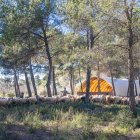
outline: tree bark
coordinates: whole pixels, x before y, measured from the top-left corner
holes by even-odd
[[[91,64],[90,60],[91,62],[91,57],[89,57],[89,62],[87,62],[87,66],[86,79],[86,102],[89,102],[90,88],[90,83],[91,73],[91,69],[90,62]],[[91,50],[93,48],[94,44],[94,40],[93,31],[92,27],[88,27],[90,28],[87,30],[87,51]]]
[[[18,81],[16,70],[14,67],[14,78],[15,82],[14,80],[15,86],[15,91],[16,97],[20,97],[20,90],[19,86]]]
[[[82,94],[83,92],[83,88],[82,84],[81,75],[80,66],[78,64],[78,69],[80,82],[81,88]]]
[[[15,74],[14,76],[14,85],[15,93],[16,97],[19,97],[17,89],[16,81]]]
[[[30,72],[31,80],[34,92],[34,93],[36,97],[37,102],[39,105],[39,99],[36,86],[34,76],[32,67],[31,60],[30,61],[29,68]]]
[[[75,83],[74,80],[75,82],[74,77],[74,71],[73,67],[70,67],[70,82],[71,92],[73,96],[75,93]]]
[[[139,90],[140,88],[140,74],[138,74],[139,86]],[[139,94],[140,96],[140,93]]]
[[[98,94],[102,93],[101,92],[100,85],[100,64],[98,60],[97,64],[98,70],[97,69],[97,74],[98,86]]]
[[[52,59],[49,48],[48,41],[45,29],[44,30],[44,26],[42,29],[44,37],[45,46],[46,52],[48,58],[49,64],[49,72],[47,81],[46,85],[48,96],[48,97],[52,97],[51,92],[51,86],[50,88],[51,83],[51,79],[52,67]]]
[[[74,73],[74,69],[73,67],[73,72],[72,76],[73,76],[72,80],[73,90],[73,95],[75,95],[75,77]]]
[[[137,88],[136,81],[134,81],[135,93],[136,96],[138,96]]]
[[[113,90],[113,96],[116,96],[116,92],[114,82],[113,75],[111,75],[111,79]]]
[[[26,70],[24,72],[26,84],[27,89],[28,93],[28,96],[31,97],[32,95],[32,93],[30,87],[28,76]]]
[[[113,96],[116,96],[116,92],[114,83],[114,79],[112,78],[114,78],[112,70],[112,68],[111,64],[109,64],[109,68],[111,77],[111,81],[113,89]]]
[[[87,74],[86,81],[86,102],[89,102],[90,90],[90,82],[91,72],[91,68],[89,67],[87,67],[87,72],[86,76]]]
[[[52,74],[53,84],[53,95],[57,95],[56,80],[55,75],[55,67],[53,66]]]
[[[127,93],[127,97],[131,96],[129,95],[130,91],[129,84],[129,78],[128,80],[128,86]]]
[[[73,96],[73,91],[72,84],[72,80],[71,71],[70,73],[70,85],[71,93]]]
[[[136,106],[135,100],[134,87],[134,81],[133,68],[133,62],[132,58],[133,60],[131,52],[129,52],[129,57],[130,65],[129,70],[130,68],[129,79],[129,89],[130,103],[130,108],[134,115],[136,116],[137,115]]]
[[[127,18],[128,28],[127,26],[128,32],[128,61],[129,69],[128,67],[129,71],[129,87],[130,103],[130,108],[136,118],[137,114],[136,105],[135,101],[134,86],[135,77],[134,76],[134,69],[133,54],[133,42],[134,44],[133,40],[134,42],[133,34],[132,23],[133,25],[132,21],[133,11],[133,6],[132,2],[130,5],[132,6],[128,6],[128,4],[126,0],[124,0],[125,8],[125,14]]]

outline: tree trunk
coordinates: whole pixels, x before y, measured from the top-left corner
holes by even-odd
[[[137,88],[136,81],[134,81],[135,93],[136,96],[138,96]]]
[[[133,17],[132,18],[133,14],[133,6],[132,2],[130,5],[132,6],[128,6],[128,4],[126,0],[124,0],[125,10],[125,14],[127,19],[128,27],[127,25],[128,33],[128,61],[129,69],[128,67],[129,71],[129,87],[130,103],[130,108],[136,118],[137,114],[136,105],[135,101],[134,86],[134,79],[135,81],[134,73],[134,69],[133,54],[133,42],[134,44],[133,40],[134,42],[133,34],[132,23],[133,25],[132,21]]]
[[[101,92],[100,85],[100,68],[99,64],[100,66],[99,60],[97,64],[98,69],[97,74],[98,86],[98,94],[102,93]]]
[[[139,86],[139,90],[140,88],[140,74],[138,74]],[[140,93],[139,94],[140,96]]]
[[[78,65],[79,77],[81,86],[81,90],[83,94],[83,88],[82,84],[81,75],[80,66]]]
[[[27,89],[28,93],[28,96],[31,97],[32,95],[32,93],[30,87],[28,76],[26,70],[24,72],[26,84]]]
[[[114,82],[113,75],[111,75],[111,79],[113,90],[113,96],[116,96],[116,92]]]
[[[127,93],[127,97],[131,96],[128,94],[130,93],[129,88],[129,72],[130,74],[129,69],[129,58],[127,64],[128,62],[128,86]]]
[[[133,62],[132,58],[133,60],[132,56],[131,52],[132,53],[130,49],[129,55],[130,67],[129,66],[130,71],[129,76],[129,89],[130,103],[130,108],[134,115],[137,116],[136,104],[135,101],[134,86],[134,82],[133,67]]]
[[[50,88],[51,83],[51,79],[52,67],[52,59],[49,48],[47,37],[46,32],[44,28],[44,26],[42,29],[44,37],[45,46],[46,52],[48,58],[49,64],[49,72],[47,81],[46,85],[48,96],[48,97],[52,97],[51,92],[51,86]]]
[[[129,88],[130,90],[129,85],[129,78],[128,80],[128,86],[127,93],[127,97],[131,96],[128,94],[130,93]]]
[[[111,64],[109,64],[109,68],[111,77],[111,81],[113,89],[113,96],[116,96],[116,92],[114,83],[114,79],[112,78],[114,78],[112,70],[112,68]]]
[[[72,66],[70,69],[70,86],[72,95],[74,95],[75,91],[75,87],[74,78],[74,70]]]
[[[55,67],[53,66],[52,74],[53,82],[53,95],[57,95],[56,80],[55,79]]]
[[[31,80],[33,88],[36,98],[38,105],[39,103],[39,99],[36,86],[34,76],[32,67],[31,60],[30,61],[29,68],[30,72]]]
[[[90,84],[91,72],[91,68],[90,63],[92,62],[90,62],[92,58],[90,56],[89,58],[89,62],[88,60],[87,65],[86,80],[86,102],[89,102],[90,88]],[[87,31],[87,51],[91,50],[93,48],[94,44],[94,41],[93,30],[91,26]]]
[[[15,75],[14,76],[14,85],[15,93],[16,97],[19,97],[17,89],[17,87]]]
[[[90,84],[91,72],[91,68],[89,67],[87,67],[87,72],[86,76],[87,74],[86,81],[86,102],[89,102],[90,88]]]
[[[72,83],[72,75],[70,71],[70,85],[71,93],[73,96],[73,92]]]
[[[75,78],[74,73],[74,69],[73,67],[72,74],[72,80],[73,92],[73,96],[75,93]]]
[[[51,92],[51,86],[50,88],[51,82],[51,77],[52,67],[52,63],[50,59],[49,61],[49,70],[48,77],[46,85],[48,97],[52,97]]]
[[[14,81],[15,85],[15,91],[16,97],[20,97],[20,88],[19,87],[17,75],[15,67],[14,69],[14,77],[15,83]]]

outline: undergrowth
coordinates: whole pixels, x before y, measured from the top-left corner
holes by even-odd
[[[136,136],[136,137],[140,135],[140,115],[138,118],[134,118],[132,114],[127,106],[119,105],[109,105],[96,104],[74,103],[70,103],[50,104],[42,103],[38,111],[36,105],[27,105],[15,107],[0,108],[0,139],[7,138],[7,134],[6,133],[9,128],[9,126],[13,125],[25,127],[28,134],[35,134],[39,130],[49,130],[53,135],[54,139],[67,140],[77,140],[77,139],[81,140],[88,139],[88,140],[92,139],[101,140],[116,139],[120,137],[125,137],[129,134]],[[138,107],[138,114],[140,110]]]

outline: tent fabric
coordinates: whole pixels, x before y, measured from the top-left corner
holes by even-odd
[[[100,78],[100,92],[107,93],[111,93],[113,90],[111,84],[110,86],[110,82],[109,84],[106,80]],[[97,77],[92,77],[90,80],[90,92],[94,93],[98,92],[98,81]],[[86,92],[86,82],[85,80],[82,84],[82,89],[80,85],[80,88],[79,86],[78,93],[82,92]]]
[[[117,97],[118,96],[127,96],[128,86],[128,81],[129,83],[128,79],[113,78],[114,82],[115,89]],[[136,96],[136,91],[137,89],[137,94],[140,95],[140,91],[139,80],[135,80],[136,85],[136,89],[134,89],[135,94]],[[104,79],[109,83],[112,85],[111,78],[112,77],[106,77],[102,78]]]
[[[127,96],[128,86],[128,79],[126,79],[114,78],[113,81],[114,79],[114,83],[116,94],[116,96]],[[102,77],[104,78],[100,78],[100,87],[101,93],[112,93],[113,91],[111,79],[111,77]],[[98,93],[98,81],[97,77],[92,77],[90,81],[90,92],[93,93]],[[82,89],[81,89],[81,86],[78,87],[78,89],[77,93],[81,93],[81,92],[85,93],[86,91],[86,82],[85,80],[82,84]],[[135,93],[136,96],[136,92],[137,90],[137,94],[140,95],[140,90],[139,81],[137,80],[135,80],[136,85],[136,89],[134,89]],[[83,91],[81,90],[84,89],[83,90]]]

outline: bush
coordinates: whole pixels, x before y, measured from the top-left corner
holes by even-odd
[[[136,127],[139,128],[140,128],[140,116],[139,118],[138,116],[137,121]]]
[[[135,119],[131,111],[127,109],[124,109],[120,111],[119,112],[116,118],[116,121],[119,126],[123,128],[133,129],[136,128],[137,123],[137,119]]]
[[[28,131],[31,135],[32,134],[36,132],[36,128],[35,127],[31,125],[31,126],[28,127]]]
[[[10,98],[13,98],[15,95],[13,93],[9,93],[6,95]]]
[[[30,126],[31,131],[36,128],[42,128],[43,127],[43,123],[41,119],[40,115],[37,111],[37,113],[26,113],[25,116],[24,115],[22,122],[23,120],[23,122],[26,126]]]
[[[102,113],[101,117],[102,121],[112,121],[110,120],[114,117],[113,116],[112,112],[105,112],[103,113]]]

